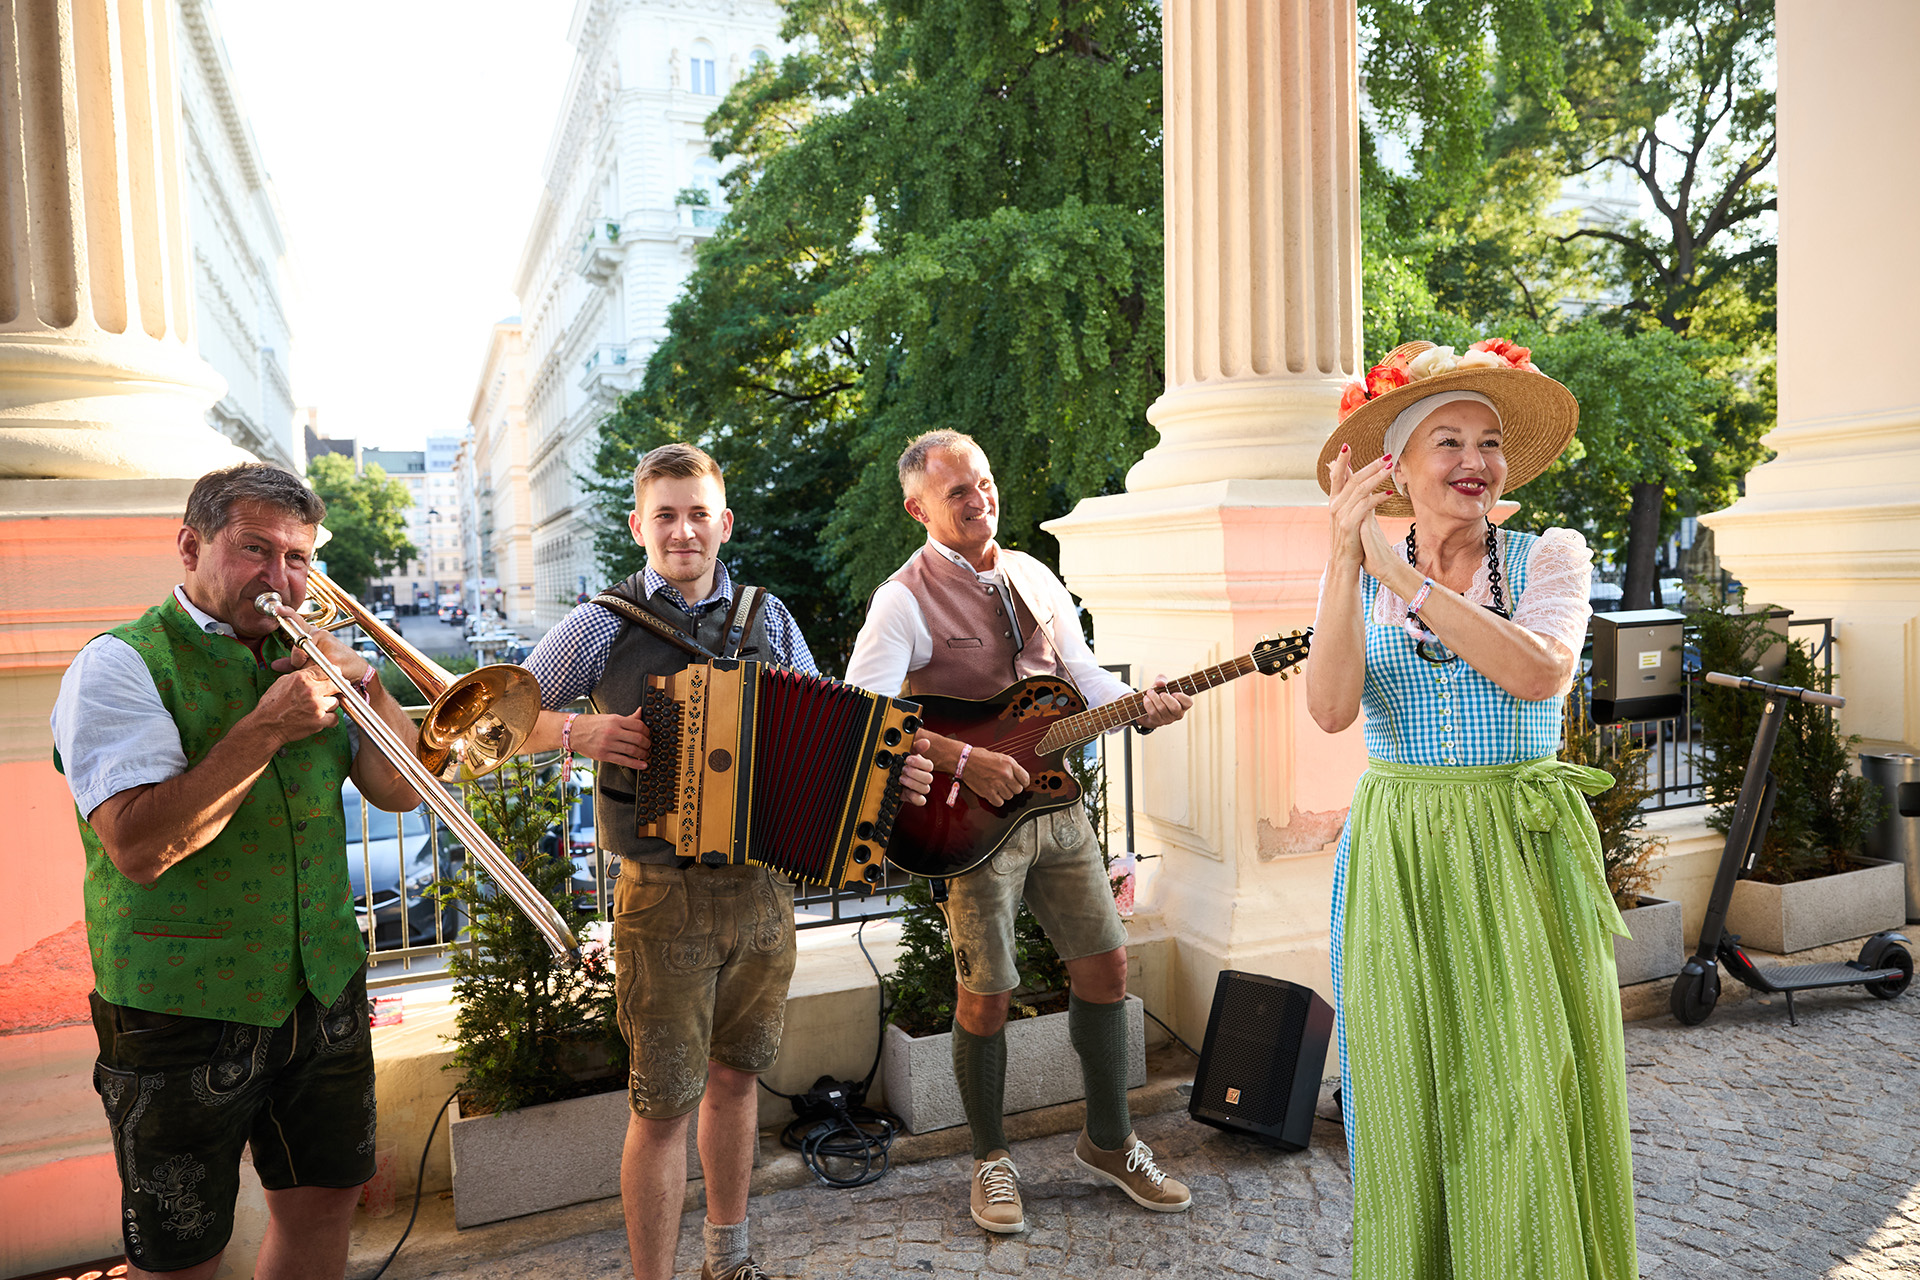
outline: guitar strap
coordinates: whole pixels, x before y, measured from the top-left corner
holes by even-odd
[[[724,647],[725,656],[732,658],[741,656],[740,647],[751,628],[753,621],[763,602],[765,593],[758,586],[746,586],[740,591],[735,612],[729,626]]]

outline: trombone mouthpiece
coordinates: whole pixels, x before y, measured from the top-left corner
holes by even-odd
[[[258,611],[278,618],[283,601],[278,592],[269,591],[262,593],[255,597],[253,602]]]

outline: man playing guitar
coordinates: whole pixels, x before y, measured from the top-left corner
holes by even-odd
[[[958,987],[953,1039],[955,1072],[974,1141],[970,1215],[981,1228],[1002,1234],[1024,1230],[1024,1214],[1002,1124],[1006,1053],[1004,1027],[1017,975],[1013,950],[1013,924],[1023,897],[1067,965],[1070,981],[1069,1029],[1086,1085],[1087,1125],[1075,1148],[1078,1162],[1149,1210],[1179,1213],[1192,1203],[1188,1188],[1162,1172],[1132,1131],[1126,1098],[1125,937],[1090,823],[1078,803],[1031,817],[977,870],[952,880],[944,911],[954,947]],[[988,459],[969,435],[939,430],[913,440],[898,461],[905,508],[928,532],[928,542],[875,591],[846,676],[847,682],[887,696],[945,695],[983,700],[1025,676],[1048,675],[1069,679],[1093,707],[1134,692],[1097,664],[1082,635],[1074,603],[1060,580],[1034,558],[996,545],[998,497]],[[936,779],[930,805],[942,804],[950,786],[965,786],[990,805],[1002,805],[1029,785],[1029,774],[1013,757],[929,733]],[[1135,726],[1145,731],[1178,721],[1192,703],[1187,694],[1165,690],[1163,680],[1147,692]]]

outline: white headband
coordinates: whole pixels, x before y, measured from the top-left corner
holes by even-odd
[[[1494,412],[1497,423],[1501,420],[1497,406],[1486,395],[1472,391],[1453,391],[1436,394],[1419,399],[1398,414],[1385,432],[1383,452],[1398,459],[1413,431],[1433,412],[1448,404],[1461,401],[1472,401],[1486,406]]]

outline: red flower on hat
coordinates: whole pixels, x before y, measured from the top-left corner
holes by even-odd
[[[1474,351],[1485,351],[1504,359],[1510,367],[1527,371],[1539,372],[1530,362],[1530,349],[1519,346],[1511,341],[1503,338],[1490,338],[1475,343],[1468,349]]]
[[[1369,399],[1366,385],[1356,378],[1345,385],[1339,406],[1339,419],[1343,420]]]
[[[1365,388],[1369,399],[1377,398],[1396,388],[1407,385],[1411,380],[1404,367],[1397,364],[1381,364],[1373,367],[1367,374]]]

